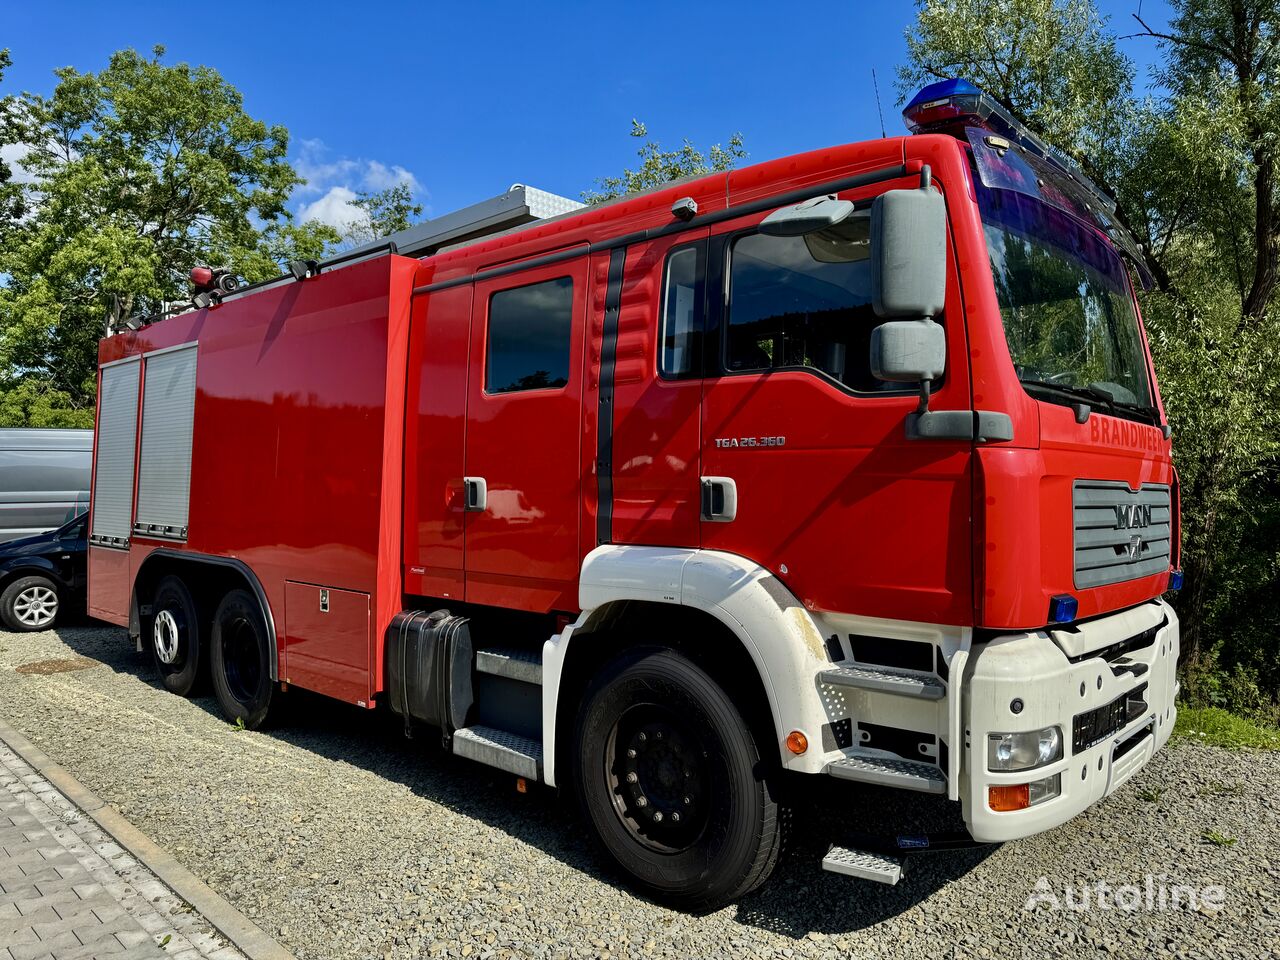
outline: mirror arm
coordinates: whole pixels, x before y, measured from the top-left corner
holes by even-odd
[[[920,173],[920,190],[929,190],[931,186],[931,169],[930,165],[926,164],[922,166]]]
[[[923,415],[928,413],[929,409],[929,401],[931,393],[932,380],[921,380],[919,390],[919,403],[916,412],[917,415]]]

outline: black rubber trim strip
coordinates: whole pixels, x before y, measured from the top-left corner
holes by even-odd
[[[613,475],[612,467],[614,392],[618,326],[625,255],[625,247],[619,246],[611,250],[608,270],[602,339],[598,396],[597,447],[597,472],[598,494],[597,517],[597,546],[612,542]]]
[[[908,176],[906,164],[899,164],[859,174],[796,189],[710,212],[687,221],[676,221],[663,226],[650,228],[591,244],[581,245],[530,259],[482,270],[476,273],[415,288],[411,293],[415,296],[482,280],[501,277],[519,271],[566,261],[588,253],[610,250],[718,223],[787,204],[807,200],[824,193],[832,193]]]

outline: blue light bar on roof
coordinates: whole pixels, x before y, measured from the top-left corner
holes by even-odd
[[[1012,141],[1028,152],[1042,158],[1065,172],[1088,191],[1110,212],[1115,211],[1115,202],[1086,177],[1075,162],[1067,154],[1043,141],[1009,113],[996,99],[971,82],[960,78],[950,78],[927,85],[916,94],[903,110],[903,116],[910,133],[945,132],[964,137],[958,128],[979,127]]]

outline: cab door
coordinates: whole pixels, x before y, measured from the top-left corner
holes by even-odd
[[[467,390],[467,421],[464,458],[465,572],[467,601],[540,612],[576,609],[579,539],[582,356],[587,294],[587,259],[585,255],[568,261],[524,270],[476,283],[472,306],[470,375]]]
[[[858,204],[859,214],[834,231],[814,238],[761,235],[755,228],[769,211],[712,228],[712,281],[720,291],[703,406],[702,476],[706,498],[701,526],[702,547],[738,553],[770,569],[810,608],[885,618],[955,624],[972,623],[970,440],[908,440],[904,425],[919,401],[914,387],[877,381],[868,363],[871,330],[880,322],[872,310],[868,212],[874,193],[889,187],[918,187],[918,178],[840,194]],[[943,322],[948,334],[948,367],[930,402],[933,409],[971,409],[966,342],[953,253],[949,252],[949,280]]]
[[[696,229],[628,246],[624,263],[613,374],[615,399],[612,424],[610,542],[643,545],[697,547],[700,541],[699,496],[703,344],[707,289],[705,284],[708,229]]]

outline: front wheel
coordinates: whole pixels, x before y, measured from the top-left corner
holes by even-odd
[[[6,629],[17,632],[35,632],[51,628],[57,620],[60,602],[57,585],[45,577],[36,574],[15,579],[0,594],[0,620]]]
[[[685,909],[708,910],[739,898],[766,880],[781,852],[783,813],[762,770],[760,753],[746,721],[720,686],[701,668],[674,650],[657,649],[640,652],[606,671],[589,690],[578,716],[575,739],[576,783],[584,812],[606,853],[646,892]]]
[[[257,729],[266,724],[272,703],[274,688],[270,673],[270,644],[265,620],[258,602],[246,590],[233,590],[223,598],[215,613],[211,641],[211,672],[216,695],[226,719],[250,729]]]

